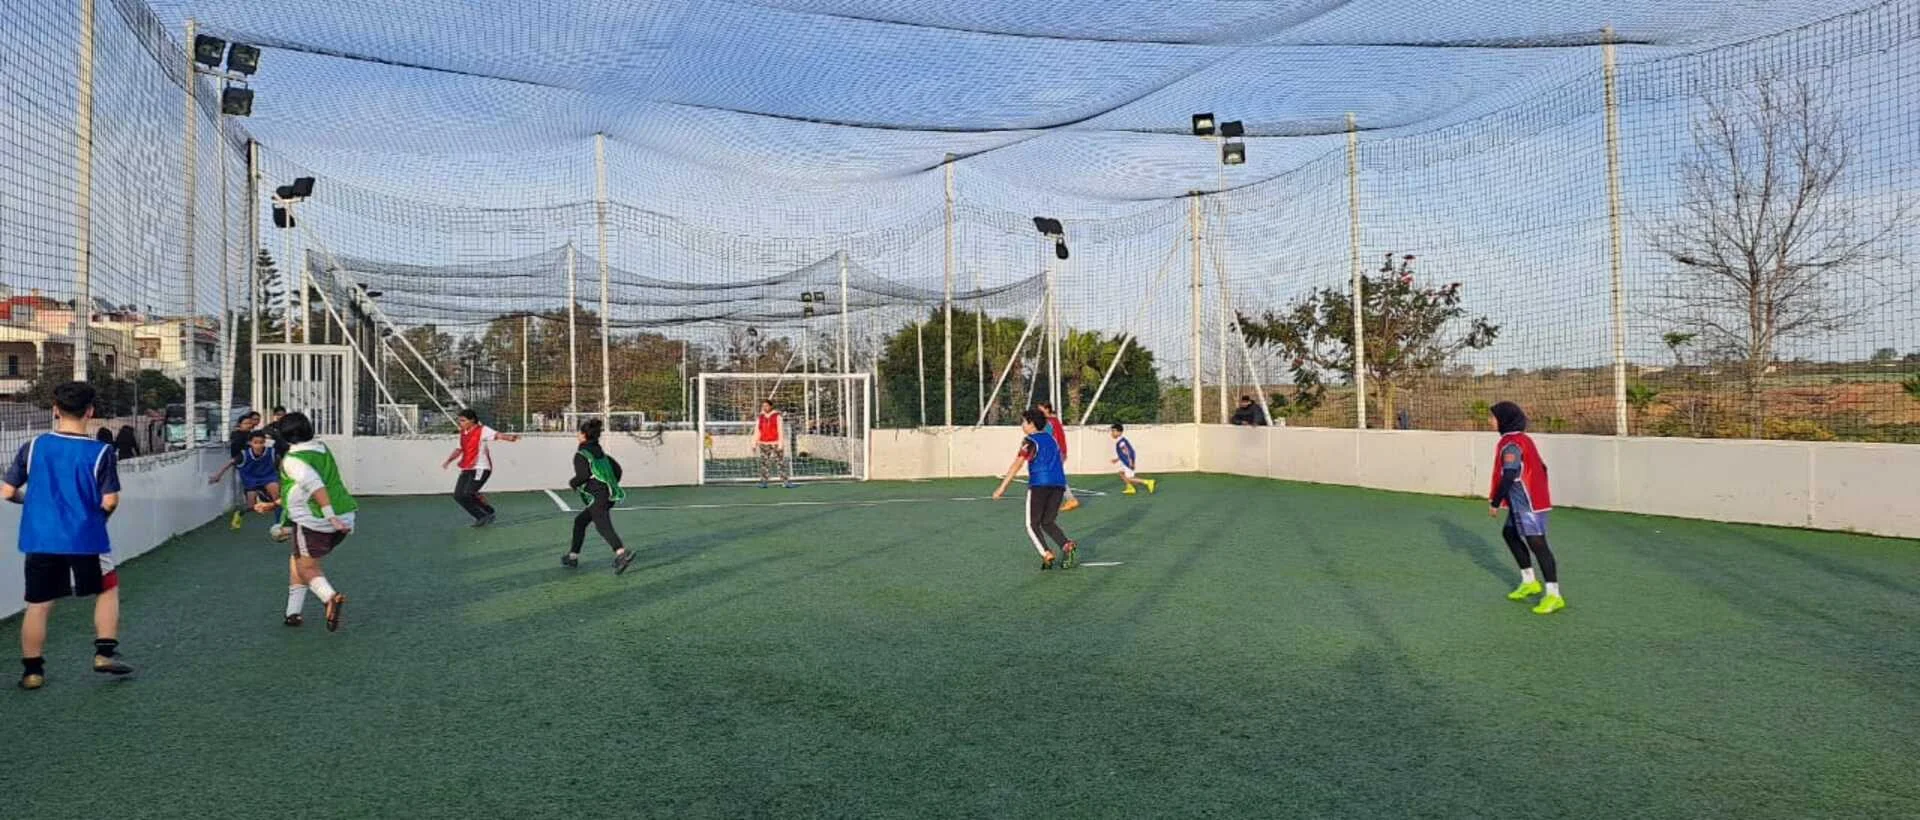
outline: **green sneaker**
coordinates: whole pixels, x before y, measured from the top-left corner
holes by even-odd
[[[1506,596],[1510,601],[1524,601],[1543,591],[1543,585],[1537,581],[1528,581],[1522,583]]]
[[[1547,615],[1564,609],[1567,605],[1563,597],[1556,595],[1547,595],[1531,610],[1534,614]]]
[[[1079,561],[1077,543],[1070,541],[1064,546],[1064,554],[1062,562],[1062,569],[1073,569],[1079,565]]]

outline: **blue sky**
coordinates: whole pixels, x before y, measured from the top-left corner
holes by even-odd
[[[1622,47],[1628,192],[1636,229],[1670,207],[1672,167],[1684,150],[1691,95],[1765,64],[1823,76],[1840,88],[1861,146],[1856,198],[1873,203],[1917,188],[1915,150],[1904,134],[1920,64],[1909,38],[1915,12],[1892,6],[1746,46],[1722,46],[1870,6],[1864,2],[1498,2],[1125,0],[1046,7],[996,0],[959,4],[874,0],[464,2],[159,0],[153,6],[169,31],[190,15],[234,38],[432,67],[434,71],[269,47],[249,128],[268,148],[269,183],[306,171],[324,177],[310,225],[338,252],[414,263],[466,264],[592,242],[593,134],[604,132],[617,223],[611,253],[624,270],[696,281],[737,281],[781,273],[845,248],[875,275],[939,289],[944,154],[959,153],[961,279],[993,286],[1036,275],[1040,259],[1020,220],[1037,212],[1068,218],[1077,256],[1059,274],[1070,324],[1124,330],[1170,251],[1180,259],[1139,330],[1166,361],[1185,359],[1187,316],[1184,190],[1230,188],[1220,257],[1239,307],[1275,306],[1347,272],[1343,115],[1355,111],[1363,128],[1363,246],[1420,254],[1425,275],[1468,283],[1469,303],[1508,328],[1500,344],[1474,362],[1490,369],[1604,362],[1609,321],[1598,48],[1576,47],[1607,22],[1640,45]],[[176,283],[145,272],[179,270],[178,247],[152,238],[179,231],[170,175],[165,87],[152,80],[116,84],[99,128],[126,136],[104,152],[120,162],[102,175],[131,192],[110,231],[108,284],[136,303],[179,301]],[[10,81],[33,59],[62,60],[58,20],[11,4],[0,16]],[[1911,293],[1893,295],[1855,334],[1822,342],[1818,352],[1841,356],[1883,345],[1914,348]],[[1250,163],[1222,173],[1213,145],[1185,134],[1188,114],[1202,109],[1248,122]],[[22,206],[13,217],[34,235],[6,241],[13,257],[58,242],[62,221]],[[54,121],[6,118],[0,141],[12,157],[42,150]],[[1657,281],[1660,263],[1630,241],[1629,292]],[[61,203],[57,166],[19,182],[41,201]],[[1657,361],[1657,328],[1636,318],[1632,350]],[[216,205],[203,184],[202,234]],[[12,111],[34,84],[13,82]]]

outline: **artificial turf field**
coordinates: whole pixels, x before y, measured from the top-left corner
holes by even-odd
[[[1107,493],[1061,519],[1100,567],[1042,573],[1020,529],[1022,501],[946,501],[989,494],[992,481],[810,485],[799,489],[695,488],[632,491],[626,504],[686,508],[621,512],[616,521],[642,558],[621,578],[591,533],[580,571],[559,567],[569,520],[546,494],[494,496],[501,522],[476,531],[447,497],[366,499],[358,532],[326,565],[351,602],[343,631],[327,634],[311,601],[306,628],[283,628],[285,547],[268,542],[258,517],[237,534],[218,521],[125,566],[123,646],[140,675],[116,684],[85,671],[90,635],[85,605],[56,609],[45,690],[0,692],[0,802],[7,817],[466,817],[864,816],[1185,817],[1920,817],[1920,543],[1561,509],[1552,523],[1570,609],[1544,618],[1504,599],[1516,573],[1482,502],[1217,476],[1171,475],[1155,496],[1119,497],[1117,481],[1087,480]]]

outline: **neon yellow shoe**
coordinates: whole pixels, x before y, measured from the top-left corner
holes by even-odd
[[[1138,493],[1132,485],[1128,485],[1122,492],[1123,495],[1134,495]]]
[[[241,510],[237,509],[232,513],[229,523],[230,529],[235,530],[241,529],[243,525],[243,514]]]
[[[1556,595],[1547,595],[1532,610],[1533,614],[1547,615],[1564,609],[1567,605],[1563,597]]]
[[[1506,596],[1510,601],[1524,601],[1543,592],[1543,585],[1537,581],[1525,581]]]
[[[1145,479],[1143,480],[1147,487],[1149,494],[1153,494],[1156,491],[1157,481],[1152,479]]]

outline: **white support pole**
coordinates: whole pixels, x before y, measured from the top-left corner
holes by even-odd
[[[1623,210],[1621,179],[1621,143],[1616,80],[1616,51],[1614,30],[1609,25],[1603,32],[1605,131],[1611,251],[1610,281],[1612,318],[1612,348],[1614,371],[1614,400],[1616,420],[1616,436],[1630,435],[1627,395],[1626,324],[1625,314]]]
[[[75,253],[73,379],[80,381],[88,381],[91,351],[91,200],[93,153],[93,114],[94,36],[95,0],[81,0],[75,133]],[[118,351],[119,356],[126,356],[129,351]]]
[[[712,451],[707,444],[706,418],[707,420],[706,404],[707,392],[706,387],[710,374],[702,373],[698,379],[697,399],[698,413],[695,420],[698,444],[701,448],[700,457],[696,459],[697,471],[697,484],[705,485],[706,463]]]
[[[945,166],[945,255],[943,273],[944,346],[943,385],[944,408],[943,425],[950,430],[954,427],[953,406],[953,301],[955,266],[955,180],[954,155],[948,154]]]
[[[1226,311],[1232,310],[1226,293],[1224,274],[1217,263],[1221,245],[1224,241],[1224,220],[1225,202],[1217,200],[1214,204],[1221,212],[1219,220],[1208,219],[1205,231],[1209,256],[1214,257],[1216,277],[1218,281],[1223,312],[1217,325],[1217,361],[1219,388],[1217,392],[1218,416],[1220,423],[1226,424],[1230,416],[1230,406],[1229,391],[1231,371],[1228,341],[1228,327],[1231,317]]]
[[[248,286],[249,336],[250,359],[246,364],[250,376],[251,394],[250,405],[256,410],[261,406],[260,391],[261,381],[253,360],[257,358],[260,341],[260,326],[259,315],[262,308],[259,299],[260,284],[257,260],[259,253],[260,180],[258,142],[250,139],[248,143],[248,189],[246,219],[248,243],[244,262]]]
[[[579,413],[578,385],[577,316],[577,287],[574,243],[569,239],[566,248],[566,268],[568,307],[569,394],[568,412]]]
[[[1064,412],[1066,406],[1061,396],[1060,349],[1061,333],[1057,305],[1054,268],[1047,264],[1042,271],[1046,289],[1047,344],[1043,350],[1044,359],[1048,373],[1047,385],[1049,403],[1057,413]]]
[[[610,264],[608,256],[608,214],[609,208],[605,153],[605,134],[595,134],[596,206],[596,223],[600,288],[601,402],[603,424],[611,425],[611,399],[610,334]]]
[[[1199,424],[1202,419],[1203,370],[1202,319],[1202,292],[1203,272],[1200,203],[1200,195],[1195,191],[1189,198],[1190,294],[1190,344],[1192,384],[1191,409],[1193,423]],[[1196,442],[1196,464],[1198,446]]]
[[[282,230],[283,245],[280,266],[283,282],[285,305],[283,311],[283,343],[292,344],[294,339],[293,333],[295,301],[293,292],[295,272],[293,268],[294,260],[294,244],[296,228],[290,227]],[[287,202],[282,206],[286,212],[289,224],[297,226],[293,203]],[[304,325],[305,317],[300,316],[300,320]],[[302,301],[301,310],[305,309]]]
[[[522,423],[521,427],[523,431],[531,429],[530,402],[530,358],[529,354],[530,344],[531,314],[523,314],[521,355],[522,401]]]
[[[1356,429],[1367,429],[1367,392],[1365,358],[1363,276],[1361,258],[1361,231],[1358,176],[1358,133],[1356,115],[1348,112],[1348,168],[1349,232],[1351,279],[1351,308],[1354,326],[1354,382],[1356,401]]]
[[[979,411],[981,418],[985,417],[987,406],[987,396],[985,384],[986,362],[984,343],[985,304],[977,300],[975,305],[976,331],[976,371],[977,381],[976,392]],[[974,270],[974,291],[977,299],[982,290],[979,270]]]
[[[223,430],[231,421],[233,383],[235,374],[232,312],[232,264],[229,237],[230,223],[229,204],[230,190],[228,164],[228,122],[224,114],[216,118],[217,159],[221,192],[220,227],[221,243],[221,315],[218,328],[220,334],[219,411],[218,423]]]
[[[840,346],[840,373],[844,375],[851,374],[849,293],[849,261],[847,252],[843,248],[839,253],[840,297],[840,327],[841,331]],[[851,409],[852,394],[849,385],[842,379],[840,388],[841,394],[840,400],[841,430],[845,433],[851,429],[851,419],[847,416]]]
[[[184,243],[183,248],[185,309],[182,315],[182,356],[185,363],[184,436],[186,448],[191,449],[198,445],[197,395],[197,308],[195,238],[197,227],[196,189],[197,177],[197,96],[198,78],[193,57],[196,23],[190,18],[186,23],[184,58],[186,66],[185,80],[184,181]]]
[[[917,321],[915,325],[916,337],[917,371],[919,394],[919,425],[923,427],[927,426],[926,401],[926,380],[925,367],[923,323]]]

